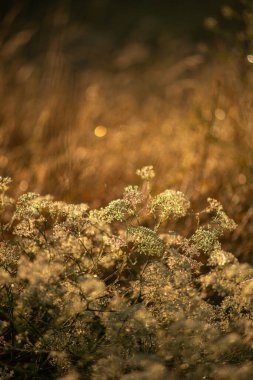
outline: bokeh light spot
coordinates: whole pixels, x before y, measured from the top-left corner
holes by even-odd
[[[247,180],[246,176],[242,173],[240,173],[238,177],[238,180],[239,184],[243,185],[246,184]]]
[[[22,180],[19,185],[19,189],[23,192],[27,191],[28,187],[28,182],[26,180]]]
[[[104,137],[107,133],[107,128],[104,126],[101,125],[97,126],[94,130],[94,132],[95,136],[100,138]]]
[[[225,119],[226,115],[225,111],[223,109],[217,108],[215,111],[215,115],[216,119],[220,120],[218,121],[223,121]]]
[[[249,63],[253,63],[253,55],[247,55],[247,59]]]
[[[5,168],[8,164],[9,161],[7,156],[3,155],[1,155],[0,158],[0,166],[1,168]]]
[[[206,29],[211,30],[215,29],[217,27],[218,23],[216,19],[212,17],[209,17],[204,20],[204,25]]]

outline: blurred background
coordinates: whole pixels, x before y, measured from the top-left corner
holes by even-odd
[[[185,192],[192,201],[196,210],[204,206],[208,195],[221,201],[229,215],[240,225],[224,244],[243,261],[253,261],[251,253],[253,246],[253,209],[252,205],[253,187],[253,138],[252,121],[253,51],[253,5],[251,0],[120,0],[48,0],[41,2],[34,0],[0,0],[0,175],[12,177],[14,184],[12,192],[15,197],[27,191],[52,194],[57,199],[73,202],[87,202],[93,207],[98,207],[120,195],[124,186],[136,182],[135,170],[145,165],[153,165],[157,174],[153,192],[174,188]]]

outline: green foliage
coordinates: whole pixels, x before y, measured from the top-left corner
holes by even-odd
[[[208,206],[202,211],[195,214],[189,213],[190,203],[182,192],[167,190],[153,197],[150,192],[150,180],[154,176],[153,169],[147,167],[137,172],[145,182],[142,186],[130,186],[124,189],[123,198],[110,202],[108,206],[97,210],[90,210],[86,204],[72,205],[54,201],[52,197],[30,193],[22,195],[17,201],[8,221],[2,220],[2,235],[0,247],[0,344],[1,348],[0,367],[1,379],[32,379],[120,379],[125,380],[154,379],[158,380],[201,379],[250,379],[253,375],[252,325],[253,311],[253,269],[250,265],[240,264],[233,254],[222,250],[220,239],[224,232],[233,230],[237,226],[226,214],[219,202],[208,198]],[[185,237],[168,230],[170,220],[191,216],[197,222],[196,231]],[[1,193],[5,194],[9,180],[2,179]],[[2,197],[3,214],[9,205],[7,197]],[[163,233],[159,231],[163,222]]]

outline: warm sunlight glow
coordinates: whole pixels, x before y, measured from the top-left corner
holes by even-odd
[[[191,380],[253,380],[253,85],[253,0],[148,0],[144,1],[84,0],[41,1],[27,0],[0,0],[0,380],[22,379],[95,380]]]
[[[215,115],[216,119],[220,120],[218,121],[223,121],[225,119],[226,115],[225,111],[223,109],[217,108],[215,111]]]
[[[28,182],[26,180],[22,180],[19,185],[19,189],[23,192],[27,191],[28,187]]]
[[[247,59],[249,63],[253,63],[253,55],[247,55]]]
[[[95,136],[100,138],[104,137],[107,133],[107,128],[101,125],[100,125],[96,127],[94,131]]]
[[[4,156],[6,155],[1,155],[0,158],[0,167],[3,168],[7,166],[8,162],[9,162],[8,157]]]
[[[246,184],[247,180],[246,176],[242,173],[240,173],[238,177],[238,181],[240,185],[242,185]]]

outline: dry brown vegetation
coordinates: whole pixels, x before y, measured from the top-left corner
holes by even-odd
[[[24,19],[22,2],[14,2],[0,22],[0,176],[13,178],[13,185],[9,194],[15,199],[29,191],[52,195],[57,200],[69,203],[88,203],[91,208],[101,208],[120,196],[123,188],[130,183],[135,183],[135,170],[146,165],[153,165],[157,174],[152,188],[154,194],[172,188],[183,192],[191,201],[194,209],[198,211],[206,207],[206,198],[211,197],[221,202],[225,210],[237,223],[237,228],[221,237],[224,248],[233,253],[240,263],[252,264],[253,178],[253,109],[252,105],[253,59],[251,47],[253,9],[249,1],[242,1],[241,13],[227,6],[221,9],[218,23],[211,17],[203,23],[211,30],[204,41],[196,43],[186,38],[177,38],[161,28],[153,43],[142,37],[152,33],[152,24],[147,23],[135,28],[120,42],[110,34],[95,28],[91,24],[74,20],[65,2],[43,14],[40,20]],[[166,234],[175,229],[184,237],[192,236],[196,228],[195,221],[188,217],[180,221],[171,221],[162,225],[160,232]],[[142,367],[161,370],[161,380],[167,373],[163,363],[166,348],[160,348],[161,356],[144,363]],[[224,359],[224,367],[212,367],[212,376],[225,380],[233,363]],[[201,296],[206,292],[210,302],[219,303],[219,289],[209,289],[208,277],[203,276],[207,285],[203,285]],[[86,363],[96,380],[101,368],[107,366],[102,357],[96,364]],[[190,264],[196,277],[198,272],[194,265],[202,263],[205,269],[211,267],[200,248],[200,258]],[[102,263],[103,281],[113,268],[119,270],[117,258],[111,263]],[[47,206],[40,211],[49,224],[45,229],[47,233],[57,221],[48,212]],[[245,379],[250,378],[252,371],[246,360],[233,378],[240,379],[245,366]],[[2,215],[3,223],[9,223],[14,202]],[[122,355],[114,361],[115,371],[123,371]],[[14,239],[12,227],[8,224],[8,232],[4,232],[3,239]],[[239,21],[232,29],[219,20]],[[94,237],[96,256],[101,239],[99,233]],[[175,378],[185,375],[184,366],[175,372]],[[149,218],[142,220],[142,228],[151,228]],[[183,326],[185,336],[196,326]],[[31,250],[40,251],[42,244],[40,240]],[[103,320],[98,328],[111,326],[109,322]],[[247,278],[251,267],[241,267]],[[200,370],[201,376],[207,369],[199,357],[202,366]],[[175,367],[186,364],[177,357]],[[249,326],[243,321],[242,337]],[[245,337],[239,343],[249,347],[249,343]],[[216,343],[212,341],[209,360],[213,361],[211,351]],[[113,233],[122,235],[117,224]],[[56,352],[55,361],[60,361],[60,350]],[[93,268],[91,274],[100,276],[100,272]],[[152,270],[162,272],[158,263]],[[107,259],[108,249],[99,259]],[[107,294],[107,307],[113,301]],[[136,299],[127,293],[129,303]],[[26,246],[27,242],[21,234],[22,245]],[[51,248],[57,243],[53,240],[48,243]],[[25,253],[21,249],[15,261]],[[17,272],[12,268],[9,274],[15,276]],[[235,333],[231,325],[226,332]],[[200,376],[188,363],[193,374]],[[9,301],[10,294],[7,290],[7,310]],[[56,207],[67,208],[64,202]],[[127,262],[126,268],[130,268],[133,263]],[[60,265],[66,265],[65,257]],[[33,254],[27,257],[33,261]],[[129,362],[133,368],[137,365]]]

